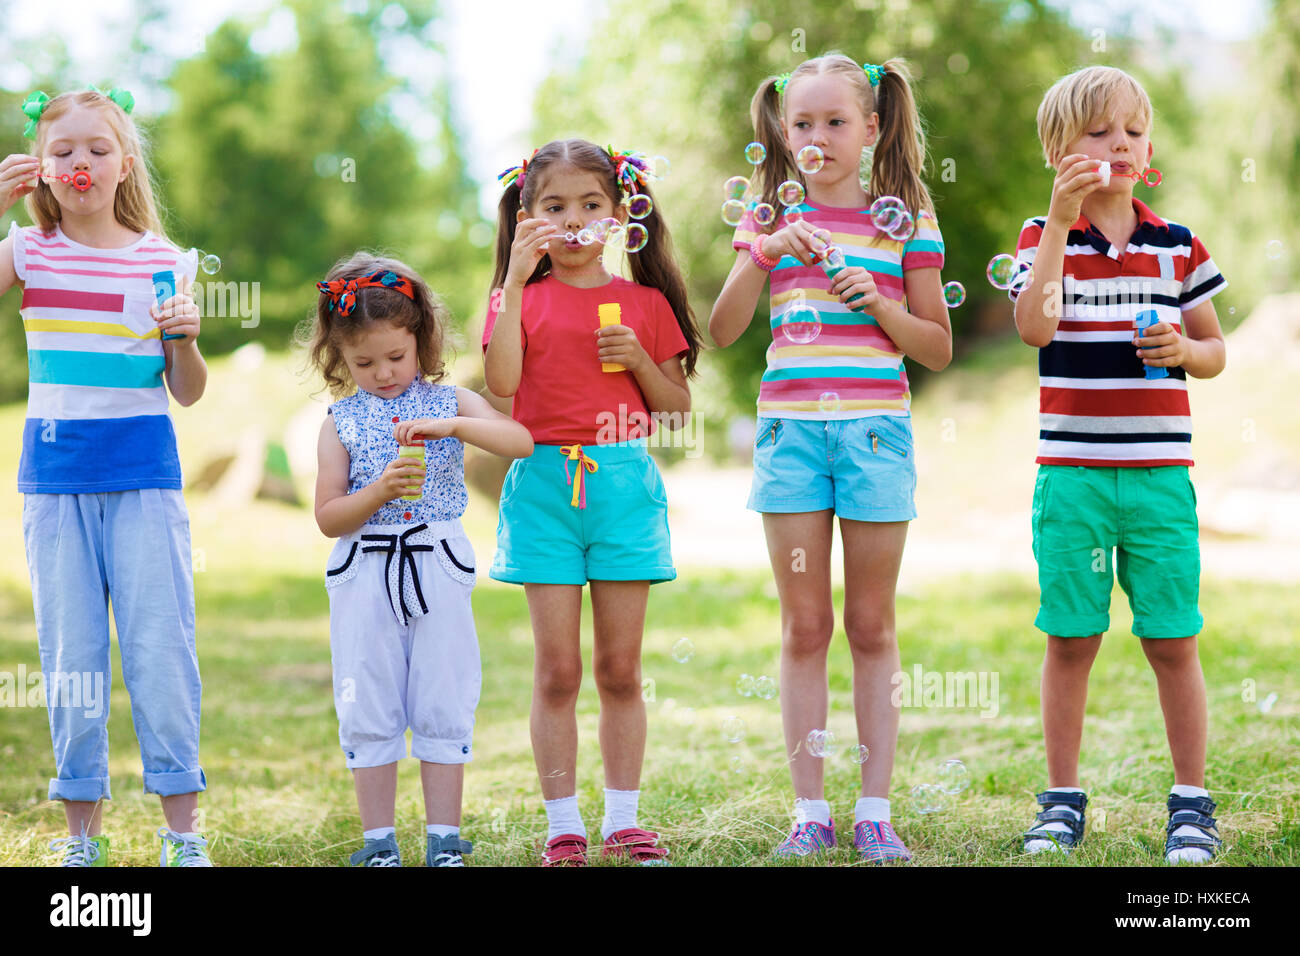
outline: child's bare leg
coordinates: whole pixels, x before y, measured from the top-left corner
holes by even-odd
[[[459,825],[462,805],[464,764],[438,764],[421,760],[421,779],[427,824]]]
[[[182,794],[161,796],[161,805],[168,827],[176,833],[198,832],[198,791]]]
[[[532,744],[544,800],[553,800],[576,794],[577,731],[576,706],[582,675],[580,637],[581,587],[572,585],[526,584],[526,591],[534,637],[535,652],[533,696],[530,719]]]
[[[641,693],[641,649],[649,587],[646,581],[594,581],[590,582],[595,632],[593,669],[601,704],[599,737],[607,789],[634,792],[639,789],[646,737],[646,709]]]
[[[763,515],[765,534],[781,606],[782,634],[780,693],[783,726],[796,798],[824,800],[823,760],[809,754],[806,738],[810,730],[825,728],[827,713],[827,652],[835,625],[830,580],[830,556],[833,528],[833,511]]]
[[[397,782],[397,762],[374,767],[355,768],[353,772],[355,789],[361,817],[362,829],[366,831],[395,826],[395,805]]]
[[[1175,784],[1203,787],[1207,744],[1207,695],[1198,654],[1197,637],[1158,639],[1141,639],[1143,650],[1156,675],[1160,701],[1173,763]]]
[[[79,837],[84,832],[89,837],[94,837],[100,835],[102,816],[102,801],[78,801],[64,800],[65,816],[70,835]]]
[[[1089,637],[1048,637],[1041,686],[1041,704],[1048,772],[1048,788],[1079,786],[1078,767],[1089,673],[1102,639],[1102,634]]]

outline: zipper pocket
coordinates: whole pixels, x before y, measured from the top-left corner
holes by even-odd
[[[868,436],[871,441],[873,455],[878,453],[878,444],[882,444],[899,455],[904,458],[908,458],[908,453],[906,449],[902,449],[885,437],[874,430],[868,430]]]
[[[770,428],[760,435],[755,447],[761,447],[765,441],[769,441],[774,445],[782,424],[780,419],[774,421]]]

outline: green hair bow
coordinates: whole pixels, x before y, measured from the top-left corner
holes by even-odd
[[[50,97],[42,91],[36,91],[29,95],[21,106],[22,112],[29,118],[23,134],[25,138],[35,140],[37,126],[50,101]],[[128,114],[132,112],[135,103],[133,95],[125,89],[112,88],[105,94],[92,84],[89,90],[104,96],[112,101]]]
[[[791,74],[787,72],[776,77],[774,85],[778,94],[783,96],[787,85],[791,77]]]

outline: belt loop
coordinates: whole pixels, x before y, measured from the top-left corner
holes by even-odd
[[[567,482],[573,484],[573,493],[571,499],[571,506],[585,509],[585,491],[584,470],[594,473],[598,470],[598,463],[583,453],[581,444],[572,444],[559,447],[561,454],[565,456],[564,462]],[[569,470],[569,461],[574,461],[578,462],[575,474],[571,476]]]

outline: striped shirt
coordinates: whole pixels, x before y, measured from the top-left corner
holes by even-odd
[[[806,266],[785,255],[770,274],[770,321],[773,340],[767,351],[767,367],[760,384],[757,409],[760,415],[813,420],[852,419],[878,415],[907,416],[910,408],[910,390],[901,352],[872,316],[852,310],[830,291],[831,282],[818,264]],[[880,293],[900,303],[904,300],[904,270],[918,268],[942,268],[945,249],[935,217],[922,211],[914,234],[906,243],[890,238],[875,227],[866,208],[815,207],[807,201],[798,207],[808,224],[828,230],[845,255],[846,266],[860,266],[869,271]],[[786,313],[803,305],[817,311],[820,323],[811,329],[806,324],[792,340],[787,334]],[[734,234],[733,248],[748,250],[760,229],[748,211]]]
[[[166,269],[192,280],[196,276],[197,252],[185,253],[149,232],[126,248],[97,249],[70,240],[57,225],[52,234],[11,223],[15,274],[24,285],[20,309],[26,335],[29,373],[29,398],[18,477],[20,493],[87,493],[149,488],[181,489],[182,478],[163,376],[165,360],[159,328],[148,312],[154,301],[152,274]]]
[[[1050,465],[1131,466],[1192,465],[1190,412],[1184,368],[1170,366],[1167,378],[1147,379],[1133,343],[1137,313],[1149,310],[1182,333],[1181,314],[1210,299],[1228,285],[1201,242],[1183,225],[1162,220],[1139,200],[1132,200],[1139,223],[1122,254],[1082,214],[1068,234],[1063,267],[1063,311],[1052,342],[1040,350],[1040,440],[1037,463]],[[1046,220],[1040,216],[1024,223],[1017,245],[1017,262],[1032,265]]]

